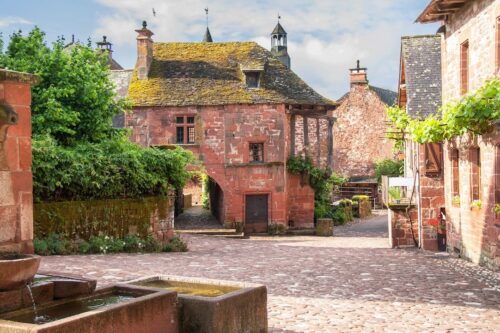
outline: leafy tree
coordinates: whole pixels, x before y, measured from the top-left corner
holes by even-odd
[[[389,159],[384,159],[375,163],[375,174],[378,182],[381,183],[382,176],[386,176],[395,177],[403,175],[404,171],[404,161],[397,161]]]
[[[32,88],[32,122],[34,135],[49,134],[63,145],[70,145],[80,141],[97,142],[115,136],[117,130],[112,128],[112,117],[123,110],[127,105],[125,101],[118,101],[114,99],[115,95],[112,83],[109,79],[109,68],[106,55],[95,51],[91,47],[76,44],[65,50],[63,38],[52,44],[52,48],[47,46],[45,40],[45,34],[36,27],[24,37],[21,31],[14,33],[11,37],[5,52],[0,54],[0,67],[4,67],[14,70],[33,73],[39,77],[39,83]]]
[[[125,131],[112,129],[112,117],[129,106],[125,101],[117,101],[109,74],[106,55],[95,51],[88,45],[73,45],[66,49],[62,38],[48,47],[45,41],[45,35],[39,28],[35,28],[24,37],[20,31],[13,34],[5,51],[0,46],[0,67],[37,74],[39,83],[32,88],[33,160],[33,179],[35,200],[61,200],[119,198],[167,194],[169,187],[182,188],[191,174],[185,169],[195,160],[191,152],[180,149],[164,150],[153,148],[143,148],[129,141]]]

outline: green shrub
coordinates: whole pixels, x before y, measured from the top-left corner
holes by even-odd
[[[277,223],[270,223],[268,226],[267,233],[272,236],[285,234],[285,229],[284,225]]]
[[[33,182],[35,201],[42,201],[117,198],[163,195],[167,194],[169,187],[182,188],[190,177],[190,173],[186,169],[187,165],[195,161],[192,153],[178,148],[171,150],[166,150],[155,148],[143,148],[133,143],[129,142],[127,138],[117,138],[96,143],[79,143],[73,146],[63,147],[49,136],[33,137],[32,149],[33,153]]]
[[[42,239],[36,238],[33,241],[35,253],[42,255],[62,255],[70,253],[72,251],[70,242],[58,234],[50,233],[48,236]]]
[[[157,252],[164,250],[161,243],[154,238],[152,234],[143,239],[135,235],[129,235],[123,238],[117,238],[103,235],[93,236],[87,241],[80,239],[71,241],[58,234],[53,233],[42,239],[34,239],[35,254],[44,255],[68,254],[72,253],[89,254],[130,252]],[[187,244],[176,235],[173,240],[166,244],[171,250],[165,252],[172,252],[187,251]]]
[[[369,196],[367,195],[355,195],[352,197],[352,201],[367,201],[369,200]]]
[[[44,239],[36,239],[36,237],[33,241],[34,249],[35,253],[37,254],[46,256],[51,254],[48,249],[48,245],[46,240]]]
[[[162,251],[165,252],[187,252],[188,250],[188,245],[181,237],[176,235],[169,242],[164,245]]]
[[[140,251],[142,247],[142,243],[140,238],[136,235],[128,235],[124,237],[124,251],[127,252],[131,253],[132,252],[136,252]]]
[[[380,183],[383,176],[395,177],[403,175],[404,171],[404,161],[397,161],[390,159],[384,159],[386,160],[377,161],[375,164],[375,174],[378,182]]]

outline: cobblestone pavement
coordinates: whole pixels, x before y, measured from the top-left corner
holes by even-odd
[[[191,252],[183,253],[96,255],[43,257],[41,270],[63,272],[98,279],[100,286],[156,273],[245,281],[265,284],[268,288],[268,309],[270,332],[500,332],[500,292],[494,288],[499,284],[498,274],[488,273],[482,269],[460,260],[412,250],[395,250],[387,248],[387,240],[382,238],[356,237],[319,238],[315,237],[255,237],[248,239],[236,239],[199,235],[186,235]]]
[[[201,206],[194,206],[184,210],[184,212],[175,218],[175,229],[179,230],[200,229],[220,229],[224,227],[211,215],[210,211],[205,209]]]

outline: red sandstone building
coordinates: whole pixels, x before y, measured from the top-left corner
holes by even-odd
[[[314,195],[310,187],[298,176],[287,173],[287,158],[293,154],[309,155],[318,166],[331,166],[333,153],[333,119],[331,112],[337,104],[318,94],[290,70],[286,44],[286,33],[279,23],[271,35],[272,43],[271,52],[252,42],[232,42],[216,43],[208,41],[199,43],[153,43],[151,32],[144,21],[142,29],[137,30],[137,64],[133,71],[119,71],[112,74],[133,104],[133,112],[125,116],[124,125],[132,130],[131,140],[145,146],[177,145],[190,150],[201,160],[210,179],[210,198],[212,213],[222,224],[244,223],[246,232],[266,232],[268,224],[273,223],[295,228],[313,228],[314,212]]]
[[[409,169],[419,170],[421,178],[418,198],[419,239],[424,248],[437,249],[439,229],[433,223],[444,212],[446,244],[448,251],[457,253],[463,257],[496,270],[500,267],[500,220],[494,209],[500,202],[500,128],[498,121],[490,132],[480,136],[464,135],[439,144],[421,146],[413,144],[413,148],[407,151],[407,164],[413,160],[409,154],[415,156],[417,164]],[[402,52],[402,71],[400,77],[399,101],[410,113],[415,112],[410,105],[426,105],[429,112],[434,112],[438,107],[474,91],[484,85],[486,80],[499,75],[500,63],[500,2],[496,0],[432,0],[417,20],[421,23],[442,21],[438,36],[413,37],[403,41],[403,51],[406,44],[421,43],[420,47],[414,45],[413,62]],[[441,82],[441,89],[428,84],[421,86],[415,83],[422,82],[422,78]],[[438,60],[428,62],[438,48],[440,64],[436,66]],[[422,61],[433,67],[419,68]],[[404,238],[404,232],[395,236]],[[395,221],[401,225],[403,221]]]
[[[339,107],[332,112],[336,119],[334,127],[334,143],[333,148],[334,152],[333,165],[334,172],[348,178],[349,182],[342,187],[340,193],[341,197],[351,198],[354,194],[365,194],[369,196],[373,206],[378,205],[378,183],[375,177],[375,163],[381,160],[394,158],[393,145],[392,141],[387,137],[388,123],[386,108],[396,103],[397,93],[389,90],[369,85],[366,68],[361,68],[358,60],[357,67],[350,69],[350,90],[338,100]]]

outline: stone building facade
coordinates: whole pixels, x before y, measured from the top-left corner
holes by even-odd
[[[406,190],[406,195],[410,206],[396,206],[392,208],[391,228],[392,244],[396,246],[417,245],[426,250],[437,251],[444,231],[439,226],[442,219],[442,209],[444,205],[444,182],[442,144],[429,144],[421,145],[406,137],[405,142],[405,177],[411,181]],[[437,113],[442,103],[441,92],[441,35],[423,35],[421,36],[406,36],[401,39],[400,71],[398,98],[398,105],[405,110],[411,118],[422,119],[430,115]]]
[[[474,262],[483,264],[495,269],[500,268],[500,216],[495,213],[495,205],[500,203],[500,130],[498,123],[491,132],[481,136],[473,136],[469,134],[450,140],[444,144],[444,194],[446,213],[447,242],[449,251],[456,252]],[[443,105],[458,98],[483,86],[488,79],[499,75],[500,61],[500,1],[492,0],[459,1],[433,0],[416,21],[423,22],[443,21],[442,54]],[[479,208],[470,204],[478,199],[481,204]]]
[[[306,228],[313,227],[314,211],[314,193],[301,176],[287,173],[287,159],[294,154],[307,154],[319,165],[326,166],[332,163],[332,133],[333,119],[330,115],[336,104],[318,94],[268,51],[252,42],[155,43],[151,37],[153,33],[144,25],[138,32],[138,59],[126,94],[133,104],[133,112],[125,115],[124,125],[132,130],[131,140],[145,146],[179,146],[192,151],[202,162],[210,180],[209,187],[212,214],[223,224],[244,223],[246,232],[265,232],[270,223],[280,224],[285,227]]]
[[[333,113],[336,118],[334,129],[334,157],[333,164],[335,173],[351,178],[373,178],[375,174],[375,161],[394,158],[392,141],[387,138],[388,122],[386,108],[395,104],[398,93],[369,85],[366,68],[360,68],[358,60],[358,67],[350,69],[350,91],[338,100],[339,106]]]
[[[32,162],[31,147],[31,87],[36,81],[34,75],[0,69],[0,252],[33,253],[33,192],[31,166]]]

